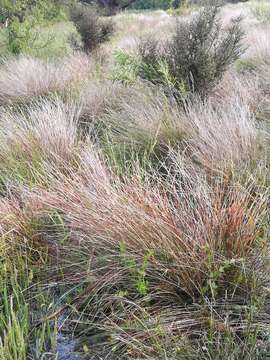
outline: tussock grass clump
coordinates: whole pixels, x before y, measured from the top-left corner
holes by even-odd
[[[268,276],[263,277],[262,268],[267,269],[268,247],[264,240],[268,230],[264,227],[268,217],[267,206],[269,199],[268,191],[258,185],[249,177],[243,186],[235,180],[224,177],[209,183],[206,176],[195,168],[172,159],[177,172],[171,182],[151,184],[151,179],[129,178],[124,182],[108,172],[102,160],[91,151],[84,154],[81,170],[71,178],[59,175],[53,182],[52,192],[38,190],[35,196],[43,203],[61,213],[71,234],[81,239],[81,251],[85,259],[93,253],[90,272],[91,281],[74,304],[76,310],[80,309],[87,324],[98,328],[111,336],[116,350],[126,359],[133,352],[144,358],[162,358],[162,351],[168,351],[168,355],[177,354],[177,347],[160,349],[156,342],[167,337],[171,347],[174,340],[178,343],[183,336],[194,350],[214,331],[222,337],[228,331],[234,340],[236,335],[245,338],[247,333],[254,337],[257,330],[262,334],[265,330],[265,323],[260,323],[257,328],[255,317],[249,318],[253,302],[260,290],[265,295],[263,288],[268,282]],[[237,304],[240,312],[230,319],[230,309]],[[70,266],[66,278],[73,277]],[[82,276],[86,272],[81,262]],[[258,309],[258,317],[263,309]],[[168,316],[168,311],[175,316]],[[250,346],[244,351],[251,351]]]
[[[102,120],[110,111],[117,111],[121,109],[123,102],[128,101],[129,99],[134,97],[136,93],[136,89],[131,88],[127,88],[121,84],[112,82],[106,79],[98,79],[85,84],[82,88],[79,95],[79,101],[81,106],[80,121],[80,125],[84,130],[86,134],[97,131]]]
[[[52,162],[61,166],[61,162],[72,162],[76,158],[76,154],[80,147],[79,133],[77,127],[80,110],[78,106],[74,104],[67,105],[60,101],[52,101],[44,100],[36,103],[34,108],[33,105],[15,113],[12,109],[7,109],[1,113],[0,127],[1,149],[0,161],[1,177],[4,182],[11,178],[30,184],[35,183],[40,176],[44,175],[43,162]]]
[[[133,91],[129,91],[128,96],[123,96],[119,99],[117,108],[109,108],[107,112],[101,120],[100,127],[104,127],[100,135],[100,142],[101,146],[112,161],[112,163],[121,169],[121,165],[127,171],[138,161],[142,167],[147,167],[149,171],[151,167],[160,167],[162,163],[173,148],[179,147],[185,148],[187,140],[189,136],[189,128],[185,122],[186,116],[174,100],[169,101],[164,94],[156,92],[154,88],[148,88],[142,85],[133,88]]]
[[[4,60],[0,67],[0,101],[2,104],[20,102],[26,102],[35,97],[42,96],[48,96],[51,94],[61,93],[74,83],[86,78],[89,70],[90,64],[89,60],[80,54],[75,57],[68,57],[61,63],[57,63],[49,62],[25,56],[21,56],[17,58],[12,58]]]
[[[95,110],[98,104],[102,105],[98,114],[89,112],[92,120],[87,116],[86,106],[82,112],[85,116],[84,120],[96,140],[112,162],[116,169],[125,172],[130,170],[138,165],[149,171],[154,168],[162,170],[164,162],[168,164],[168,156],[173,149],[182,152],[191,157],[193,161],[209,169],[213,169],[236,166],[257,159],[267,146],[267,135],[262,126],[258,126],[254,116],[259,110],[258,98],[260,91],[253,81],[242,82],[234,76],[229,76],[216,90],[215,94],[207,102],[195,97],[190,101],[186,101],[185,110],[173,99],[168,99],[166,95],[152,87],[147,87],[143,85],[130,87],[124,92],[125,86],[116,84],[112,85],[104,100],[103,94],[101,99],[94,97],[96,104],[88,103],[88,109]],[[233,80],[235,85],[233,93],[230,89],[229,84]],[[87,105],[87,95],[84,100]]]
[[[266,144],[265,132],[257,126],[254,115],[251,111],[247,99],[235,94],[235,96],[228,104],[227,99],[220,102],[218,107],[213,103],[209,102],[206,107],[201,101],[193,102],[188,106],[187,111],[188,122],[190,129],[191,137],[189,143],[193,158],[197,162],[201,163],[204,167],[214,169],[219,167],[222,169],[227,166],[235,166],[258,159],[262,149]]]

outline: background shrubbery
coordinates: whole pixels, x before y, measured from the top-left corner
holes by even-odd
[[[70,12],[70,17],[74,24],[79,34],[80,34],[83,46],[83,50],[87,52],[93,51],[95,49],[102,43],[108,40],[112,34],[114,30],[114,26],[112,20],[105,18],[100,18],[95,8],[85,5],[77,4],[72,6]]]
[[[168,9],[170,6],[170,1],[168,0],[136,0],[130,7],[138,10],[149,9]]]
[[[66,6],[64,1],[60,1],[44,0],[46,1],[36,0],[33,1],[25,0],[14,1],[4,0],[2,11],[2,22],[7,25],[1,32],[1,43],[0,54],[5,52],[16,54],[25,53],[44,56],[59,56],[66,52],[68,47],[66,43],[66,33],[74,31],[69,25],[65,23],[67,19]],[[61,31],[57,31],[61,23],[63,24]]]

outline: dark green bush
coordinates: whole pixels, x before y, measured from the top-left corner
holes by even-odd
[[[163,42],[150,38],[142,40],[138,47],[138,54],[141,64],[139,71],[139,76],[155,84],[160,84],[170,88],[174,93],[181,96],[192,93],[196,93],[203,97],[206,97],[220,79],[230,64],[239,58],[243,51],[241,42],[243,35],[240,24],[241,19],[237,18],[233,20],[226,30],[222,28],[218,14],[219,10],[219,6],[214,4],[205,7],[189,21],[178,21],[176,26],[175,33],[171,39]]]
[[[70,12],[70,16],[79,34],[80,34],[83,46],[83,50],[86,52],[90,52],[97,48],[100,44],[108,40],[114,31],[114,26],[113,22],[109,19],[99,17],[95,9],[86,5],[78,4],[72,7]]]
[[[135,9],[139,9],[143,10],[148,9],[168,9],[170,6],[170,0],[137,0],[132,4],[131,8]]]

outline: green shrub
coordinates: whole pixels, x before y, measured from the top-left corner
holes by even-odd
[[[270,4],[264,1],[263,2],[252,4],[251,9],[255,17],[260,21],[264,23],[270,23]]]
[[[121,81],[121,82],[126,84],[133,83],[136,79],[138,75],[139,63],[139,59],[132,55],[127,53],[119,48],[114,54],[115,64],[112,71],[111,78],[112,80],[117,81]]]
[[[66,20],[67,16],[65,9],[64,2],[65,1],[59,0],[55,0],[45,1],[43,0],[39,2],[39,6],[37,8],[37,12],[46,20],[51,22],[51,21],[55,22],[61,20]]]
[[[34,16],[28,15],[21,24],[18,18],[14,18],[10,24],[7,29],[7,49],[10,53],[15,54],[25,53],[30,48],[34,49],[41,38],[41,34],[37,28],[38,22]],[[44,49],[52,40],[54,36],[46,38],[47,39],[42,39],[42,43],[39,46]]]
[[[170,4],[171,8],[176,9],[181,5],[181,0],[171,0]],[[183,1],[186,2],[185,0]]]
[[[163,42],[150,38],[142,40],[138,47],[138,55],[141,61],[139,73],[140,77],[158,85],[163,85],[170,90],[181,96],[186,93],[197,93],[204,98],[222,77],[229,65],[239,58],[243,51],[241,43],[243,35],[240,25],[241,18],[235,18],[227,29],[223,31],[218,15],[219,5],[209,5],[204,8],[188,22],[181,21],[177,22],[175,33],[170,40]]]
[[[85,5],[77,4],[71,8],[70,16],[79,34],[80,34],[83,46],[83,50],[86,52],[90,52],[97,48],[100,44],[108,40],[114,31],[114,25],[111,20],[105,19],[100,18],[94,8]]]
[[[7,27],[2,32],[3,41],[2,44],[8,52],[15,54],[26,53],[31,49],[32,50],[46,49],[49,44],[54,40],[55,36],[53,33],[44,35],[44,32],[40,30],[46,25],[52,24],[61,19],[65,19],[65,15],[63,10],[62,1],[48,0],[43,1],[39,0],[30,1],[30,0],[12,2],[3,0],[1,4],[2,8],[0,12],[0,17],[2,22],[7,21]]]
[[[174,1],[176,0],[172,1],[172,7],[168,10],[169,14],[179,16],[186,16],[191,14],[192,9],[187,0],[179,1]]]
[[[168,0],[136,0],[132,5],[131,7],[134,9],[168,9],[170,5],[170,1]]]

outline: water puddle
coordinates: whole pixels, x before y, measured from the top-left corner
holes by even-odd
[[[76,343],[72,338],[64,336],[60,334],[58,334],[56,351],[57,349],[57,360],[85,360],[85,357],[79,353],[74,350],[75,348]]]
[[[102,338],[100,334],[96,334],[89,337],[89,344],[95,347],[97,346],[96,351],[96,355],[95,352],[88,354],[78,351],[78,348],[82,349],[79,347],[80,341],[72,336],[72,328],[70,334],[66,331],[62,332],[63,326],[65,322],[66,318],[63,314],[58,320],[57,342],[56,345],[57,360],[116,360],[115,356],[114,356],[106,351],[99,342]]]

